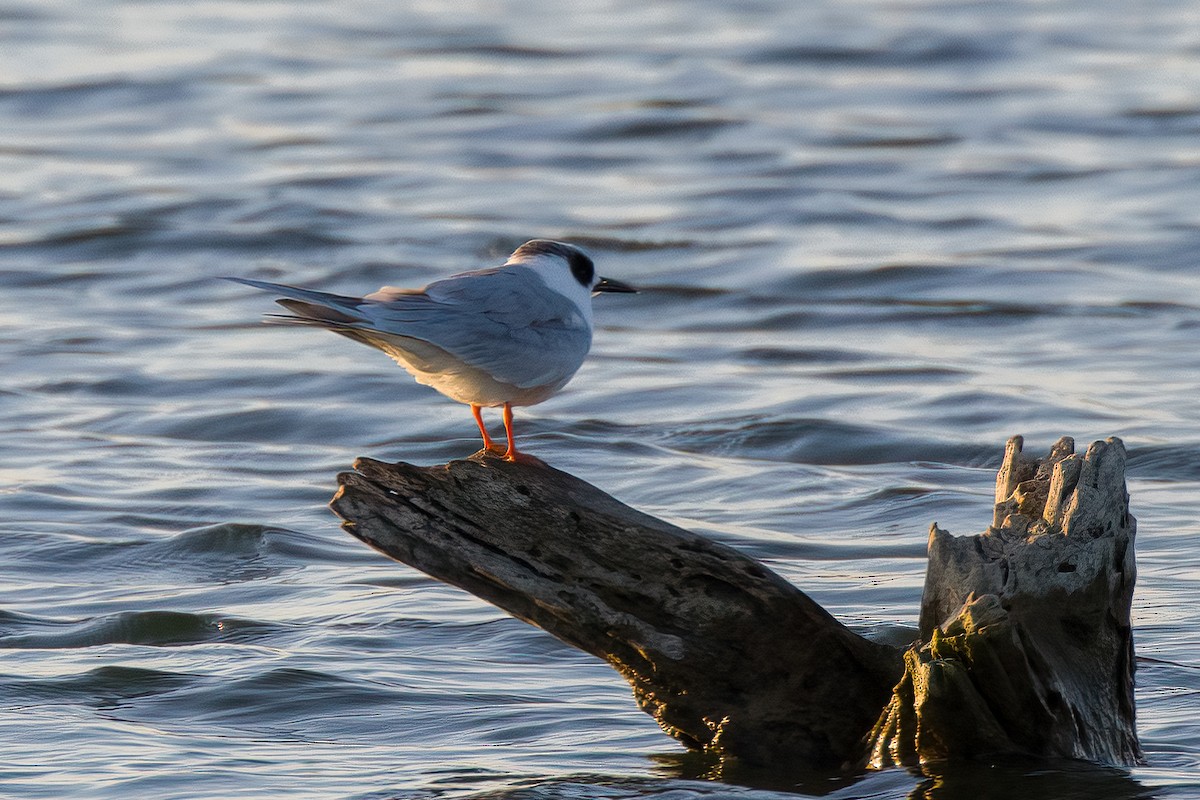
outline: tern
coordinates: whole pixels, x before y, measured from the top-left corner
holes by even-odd
[[[268,315],[268,322],[326,329],[383,351],[408,371],[417,382],[429,386],[453,400],[470,406],[486,450],[499,452],[482,419],[483,407],[501,407],[507,442],[504,459],[516,462],[522,455],[515,446],[511,409],[541,403],[561,390],[576,373],[590,349],[593,331],[592,296],[605,292],[637,292],[626,283],[598,276],[591,258],[577,246],[557,241],[534,239],[518,247],[502,266],[457,274],[418,289],[386,287],[363,297],[344,296],[287,285],[236,277],[226,279],[283,296],[276,301],[293,315]]]

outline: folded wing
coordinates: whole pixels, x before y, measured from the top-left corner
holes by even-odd
[[[285,296],[278,301],[297,316],[274,316],[272,322],[323,327],[382,349],[404,364],[401,355],[408,353],[422,362],[421,369],[429,369],[430,350],[411,341],[426,342],[501,382],[523,388],[565,383],[579,367],[591,346],[591,326],[569,299],[549,290],[531,270],[517,266],[467,273],[430,284],[424,290],[384,289],[365,298],[354,298],[259,281],[231,279]]]
[[[522,388],[563,383],[579,368],[591,345],[591,327],[571,301],[547,289],[534,272],[522,267],[510,267],[465,274],[431,284],[418,294],[402,293],[361,308],[373,331],[415,338],[431,343],[498,380]]]

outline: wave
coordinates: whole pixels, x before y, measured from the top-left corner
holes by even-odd
[[[111,644],[128,644],[154,646],[181,646],[215,641],[246,642],[265,637],[278,630],[278,626],[265,623],[214,614],[202,614],[163,610],[123,612],[80,620],[64,620],[36,617],[0,611],[0,649],[60,649],[92,647]]]

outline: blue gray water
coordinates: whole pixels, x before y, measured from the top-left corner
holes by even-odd
[[[15,0],[0,5],[0,797],[10,798],[492,798],[927,798],[1200,797],[1200,356],[1200,16],[1192,3],[859,1],[598,3],[578,11],[550,1],[422,3]],[[468,412],[415,383],[383,356],[329,334],[259,326],[269,298],[213,277],[232,274],[358,293],[497,263],[517,243],[538,236],[584,244],[606,274],[645,286],[642,295],[599,298],[594,354],[562,396],[517,415],[527,450],[657,516],[706,533],[765,560],[853,626],[901,637],[916,621],[928,524],[973,534],[988,522],[993,472],[1011,433],[1042,450],[1061,434],[1127,441],[1140,570],[1135,606],[1139,724],[1149,763],[1129,771],[1000,764],[928,778],[898,770],[859,776],[714,771],[661,734],[609,668],[463,594],[371,552],[341,532],[324,504],[356,455],[434,464],[474,452],[478,440]]]

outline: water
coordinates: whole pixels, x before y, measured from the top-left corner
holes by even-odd
[[[0,4],[0,796],[18,798],[605,798],[1200,797],[1200,546],[1196,545],[1200,441],[1195,388],[1200,317],[1200,43],[1192,4],[1095,2],[612,2],[577,11],[552,3],[60,2]],[[526,449],[645,510],[761,557],[853,626],[896,635],[915,625],[929,522],[963,534],[983,529],[1004,439],[1019,432],[1039,451],[1059,436],[1126,439],[1141,572],[1135,602],[1139,724],[1148,764],[1125,772],[1069,765],[984,765],[927,778],[898,770],[858,776],[716,770],[664,737],[609,668],[459,592],[372,553],[340,531],[324,504],[356,455],[435,464],[473,452],[478,442],[468,411],[413,383],[383,356],[328,334],[260,327],[268,299],[212,277],[233,274],[357,293],[490,264],[535,235],[584,244],[606,274],[645,286],[642,295],[600,298],[594,354],[564,394],[517,416]]]

